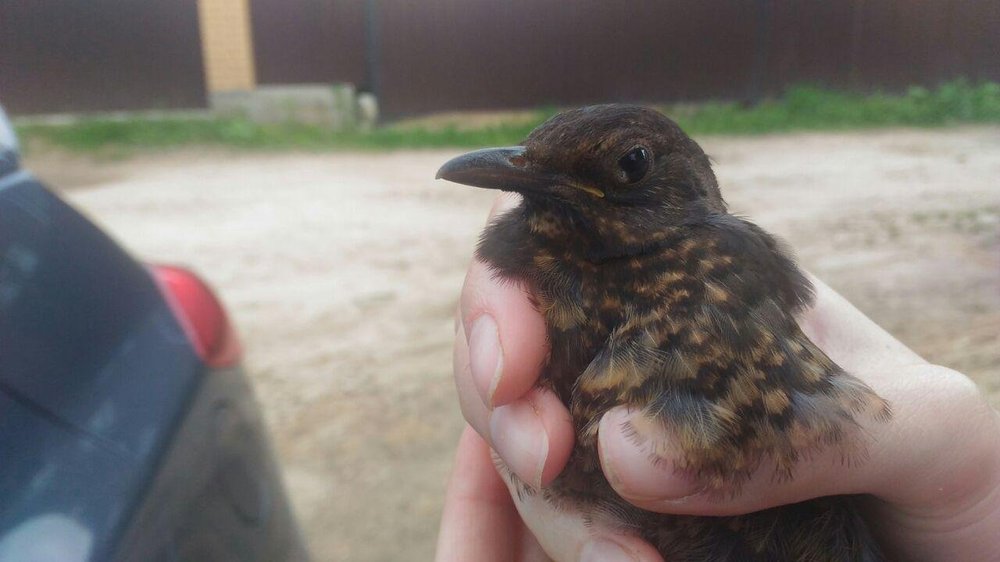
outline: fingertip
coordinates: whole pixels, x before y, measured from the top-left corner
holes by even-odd
[[[552,391],[535,387],[526,398],[535,405],[547,436],[548,448],[541,476],[541,484],[545,486],[552,482],[564,469],[574,446],[575,436],[571,415],[566,407]]]
[[[469,360],[470,372],[477,391],[482,401],[489,409],[494,406],[493,396],[497,388],[504,370],[503,353],[496,322],[489,313],[483,313],[473,322],[467,340],[469,352]]]
[[[631,412],[624,408],[616,408],[604,415],[599,426],[599,456],[602,468],[609,482],[618,494],[634,505],[654,512],[707,516],[738,515],[826,495],[862,493],[865,489],[865,480],[871,472],[864,463],[845,465],[843,451],[836,447],[830,447],[800,460],[791,479],[776,480],[777,468],[772,459],[765,459],[746,480],[719,488],[706,484],[693,475],[675,468],[683,462],[683,452],[672,442],[668,431],[647,419],[640,412]]]
[[[453,371],[460,409],[462,414],[468,425],[484,439],[488,442],[490,438],[489,422],[491,413],[482,399],[474,380],[464,327],[460,326],[454,342],[453,353]]]
[[[569,457],[573,444],[572,425],[565,407],[552,392],[540,389],[535,389],[522,399],[496,408],[489,419],[490,439],[494,448],[509,469],[521,480],[535,488],[539,488],[553,480],[562,469]]]
[[[609,482],[619,495],[635,504],[654,501],[675,500],[689,496],[698,491],[698,484],[692,477],[674,469],[680,453],[672,445],[668,436],[647,422],[639,412],[630,411],[623,406],[611,410],[602,417],[599,425],[598,442],[599,456],[602,468]]]
[[[548,351],[547,335],[544,320],[535,308],[526,289],[521,284],[496,278],[485,263],[475,261],[470,267],[463,290],[461,301],[462,324],[469,337],[470,355],[476,386],[484,402],[491,408],[510,403],[522,397],[535,385]]]
[[[505,404],[517,399],[524,395],[535,386],[548,353],[547,330],[543,319],[530,300],[527,292],[520,285],[509,285],[498,293],[499,298],[495,302],[496,318],[501,345],[503,369],[492,391],[491,402],[495,405]]]

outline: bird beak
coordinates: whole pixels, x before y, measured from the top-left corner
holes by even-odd
[[[593,196],[604,198],[604,192],[594,187],[576,182],[562,175],[536,169],[525,155],[526,149],[522,146],[484,149],[467,153],[449,160],[437,172],[436,179],[443,179],[461,184],[484,188],[524,193],[555,194],[561,189],[570,188],[586,192]]]

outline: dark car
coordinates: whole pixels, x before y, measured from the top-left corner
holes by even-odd
[[[307,558],[250,385],[240,365],[241,349],[224,309],[207,285],[185,268],[141,264],[21,167],[13,129],[0,109],[0,562],[169,561],[293,561]]]

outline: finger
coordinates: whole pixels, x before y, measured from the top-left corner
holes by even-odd
[[[521,517],[542,549],[555,561],[609,562],[625,561],[632,562],[655,562],[663,560],[654,547],[640,538],[625,532],[604,521],[586,517],[584,513],[571,507],[563,506],[557,508],[541,494],[521,495],[509,481],[510,495],[515,498],[514,503]]]
[[[902,470],[885,470],[875,489],[884,488],[890,501],[870,501],[867,505],[869,518],[876,536],[894,560],[988,560],[996,556],[1000,524],[1000,416],[965,377],[943,368],[927,365],[914,367],[911,373],[913,385],[926,384],[928,379],[953,378],[957,381],[944,392],[939,389],[930,390],[931,415],[924,414],[901,428],[906,440],[915,443],[907,452]],[[927,440],[926,433],[949,433],[951,442],[942,443],[939,434]]]
[[[553,392],[547,389],[533,388],[524,398],[510,404],[496,408],[490,415],[489,426],[489,440],[496,451],[512,471],[525,482],[538,489],[552,481],[562,470],[569,458],[575,439],[571,417],[565,406]]]
[[[561,471],[570,453],[574,439],[571,420],[566,408],[551,391],[534,389],[547,353],[546,327],[523,287],[497,279],[484,263],[474,262],[468,274],[459,307],[460,318],[454,351],[456,384],[463,413],[466,419],[498,452],[514,473],[527,483],[536,487],[546,484]],[[502,212],[517,203],[517,199],[499,198],[493,213]]]
[[[464,336],[464,327],[459,325],[454,347],[454,369],[461,410],[466,421],[494,448],[517,475],[527,483],[537,487],[547,484],[559,474],[569,458],[575,438],[570,415],[564,404],[549,390],[534,388],[514,402],[491,410],[483,403],[472,379],[468,345]]]
[[[861,493],[868,481],[864,474],[859,474],[856,466],[845,464],[842,452],[830,449],[820,451],[797,465],[792,479],[777,479],[774,465],[767,460],[737,489],[717,489],[709,487],[694,475],[675,469],[684,463],[683,453],[660,428],[644,419],[640,412],[631,412],[624,408],[615,408],[602,418],[599,429],[599,446],[602,468],[613,488],[626,500],[644,509],[665,513],[718,516],[741,514],[826,495]]]
[[[476,389],[484,403],[490,408],[508,403],[522,396],[535,385],[548,351],[544,320],[534,307],[525,288],[519,284],[498,279],[486,264],[475,260],[469,269],[460,300],[461,318],[470,352],[470,372]]]
[[[867,493],[893,504],[938,502],[970,493],[971,483],[983,481],[979,473],[985,461],[969,452],[991,449],[973,442],[981,432],[962,431],[970,426],[994,424],[996,419],[971,382],[962,375],[940,367],[923,364],[900,368],[892,373],[883,371],[859,373],[865,381],[894,405],[894,418],[890,424],[863,424],[861,434],[866,449],[849,454],[837,448],[824,449],[800,461],[791,479],[776,479],[774,467],[767,460],[733,496],[706,490],[696,478],[672,469],[682,460],[678,448],[673,459],[663,459],[664,450],[669,458],[670,442],[662,430],[642,421],[641,414],[618,407],[604,416],[599,426],[599,447],[603,470],[617,493],[643,509],[667,513],[702,515],[722,515],[741,514],[822,496]],[[951,474],[945,482],[938,481],[942,474]],[[652,455],[653,442],[659,457]]]
[[[466,422],[470,425],[484,438],[489,439],[489,421],[490,411],[479,395],[472,378],[469,351],[463,326],[459,323],[453,347],[453,372],[461,410]]]
[[[548,351],[545,325],[541,316],[534,307],[526,288],[522,285],[498,278],[486,264],[474,259],[466,277],[460,300],[460,316],[471,351],[471,371],[475,387],[488,407],[509,403],[526,393],[535,384]],[[520,196],[502,193],[495,201],[490,213],[489,222],[520,204]]]
[[[436,561],[441,562],[476,560],[503,562],[518,559],[522,549],[517,539],[525,531],[507,489],[495,471],[487,444],[473,431],[467,427],[460,439],[452,475],[448,485],[437,547]]]

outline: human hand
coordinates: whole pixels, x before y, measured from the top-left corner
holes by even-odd
[[[884,548],[893,558],[935,560],[990,559],[1000,548],[1000,418],[967,377],[943,367],[931,365],[889,335],[823,283],[814,279],[817,291],[816,305],[805,313],[800,323],[805,333],[846,370],[863,380],[894,405],[893,422],[863,427],[869,437],[867,462],[845,467],[835,450],[801,462],[792,481],[774,482],[765,466],[749,480],[736,497],[721,499],[716,495],[698,493],[699,483],[650,461],[650,452],[622,432],[631,414],[623,408],[612,410],[601,420],[599,438],[602,467],[618,494],[642,508],[665,513],[701,515],[740,514],[826,495],[870,494],[866,514]],[[534,387],[546,354],[544,324],[521,287],[493,279],[484,264],[471,265],[462,296],[455,354],[455,373],[463,414],[471,426],[495,449],[508,468],[526,482],[537,486],[549,483],[563,469],[573,445],[573,431],[568,411],[554,395]],[[660,560],[654,549],[640,539],[584,522],[583,513],[554,509],[538,494],[513,502],[544,551],[557,560],[580,560],[596,543],[621,547],[620,559]],[[502,199],[496,210],[502,211],[517,202],[509,196]]]
[[[488,444],[467,425],[460,439],[452,474],[448,487],[437,550],[437,561],[460,561],[475,560],[484,562],[531,561],[544,561],[549,559],[520,518],[509,492],[494,466]]]

